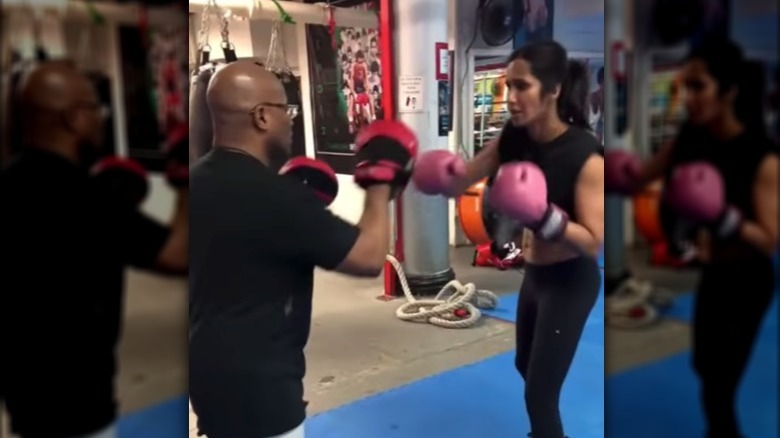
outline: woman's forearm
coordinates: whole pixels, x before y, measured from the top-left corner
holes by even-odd
[[[600,250],[601,246],[601,239],[596,236],[589,230],[585,227],[574,222],[568,222],[563,238],[568,243],[578,251],[590,255],[596,256]]]
[[[756,223],[751,221],[744,221],[740,227],[739,232],[741,239],[761,251],[771,256],[778,250],[776,241],[772,235],[763,227]]]

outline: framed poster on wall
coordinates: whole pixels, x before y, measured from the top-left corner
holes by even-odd
[[[379,34],[378,30],[340,27],[331,30],[328,26],[307,25],[306,33],[312,108],[313,138],[317,158],[328,162],[337,173],[350,174],[354,166],[354,138],[359,129],[375,120],[383,118],[382,95],[382,71]],[[346,6],[379,12],[379,0],[355,0],[342,2],[338,6]]]
[[[526,44],[531,42],[552,40],[554,36],[554,26],[555,0],[527,0],[518,3],[525,4],[526,11],[522,25],[515,35],[514,42],[514,47],[518,48]]]
[[[176,124],[187,121],[187,109],[189,57],[188,29],[183,27],[175,28],[152,28],[142,32],[138,27],[120,27],[121,64],[123,79],[129,156],[138,161],[151,171],[161,171],[164,167],[163,144],[169,129]],[[139,63],[134,61],[140,59],[147,61]]]

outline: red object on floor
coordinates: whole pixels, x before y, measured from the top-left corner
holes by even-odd
[[[651,264],[657,266],[662,266],[676,268],[683,268],[690,265],[692,262],[683,260],[670,254],[667,242],[658,242],[651,245]]]
[[[470,314],[467,310],[463,309],[457,309],[454,311],[454,315],[459,318],[464,319],[469,317],[471,315]]]
[[[522,254],[507,257],[503,259],[491,252],[491,243],[484,243],[486,244],[477,245],[472,265],[479,267],[493,267],[500,270],[504,270],[521,266],[525,262]]]

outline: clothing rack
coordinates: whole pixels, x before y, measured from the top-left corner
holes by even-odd
[[[186,19],[183,15],[180,7],[176,6],[158,7],[144,7],[139,3],[119,4],[94,1],[88,2],[84,0],[2,0],[1,4],[3,13],[28,10],[38,12],[54,13],[64,18],[82,21],[94,21],[94,11],[110,23],[135,26],[144,21],[151,25],[160,25],[186,23]]]
[[[281,0],[274,2],[270,0],[216,0],[217,6],[231,11],[235,15],[252,20],[263,20],[272,21],[279,20],[280,16],[276,3],[296,22],[304,24],[329,25],[331,11],[336,25],[340,27],[349,27],[371,29],[376,29],[380,26],[377,14],[371,11],[333,6],[329,8],[324,2],[315,4],[303,3]],[[189,0],[189,13],[201,13],[210,0]]]

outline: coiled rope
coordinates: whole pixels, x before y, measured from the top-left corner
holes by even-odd
[[[668,309],[673,303],[673,296],[669,292],[655,287],[649,282],[632,278],[627,280],[617,288],[612,295],[606,298],[605,305],[606,323],[610,326],[623,329],[641,329],[656,323],[661,317],[659,309]]]
[[[451,329],[461,329],[473,327],[480,319],[482,315],[481,309],[488,310],[497,308],[498,302],[498,296],[489,290],[480,290],[472,283],[463,284],[455,279],[446,284],[434,298],[418,300],[413,296],[401,264],[394,256],[388,255],[387,260],[394,268],[407,301],[396,310],[396,316],[403,321],[419,323],[428,323],[439,327]]]

